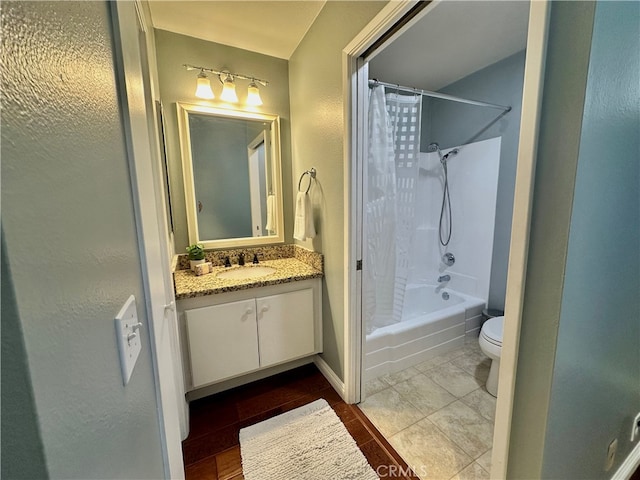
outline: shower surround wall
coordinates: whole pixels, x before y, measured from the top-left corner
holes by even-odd
[[[421,137],[421,151],[426,152],[429,143],[438,142],[443,149],[466,143],[473,137],[480,134],[474,141],[484,140],[500,136],[502,140],[500,159],[500,169],[497,190],[497,199],[490,287],[488,303],[491,308],[504,309],[515,179],[520,125],[522,92],[524,75],[525,50],[515,54],[467,76],[439,90],[441,92],[466,98],[476,99],[503,105],[510,105],[513,109],[484,131],[481,130],[501,113],[497,110],[467,105],[425,97],[423,101],[423,133]]]
[[[438,239],[439,221],[443,192],[443,169],[437,153],[421,153],[418,186],[417,226],[411,256],[413,261],[409,279],[410,284],[437,284],[438,276],[450,274],[451,280],[440,284],[446,290],[451,290],[481,299],[486,303],[489,295],[498,179],[501,145],[501,137],[492,139],[461,146],[457,155],[450,156],[447,162],[452,213],[452,235],[448,247],[442,246]],[[457,260],[453,266],[448,267],[442,263],[441,258],[445,252],[452,252]],[[480,323],[467,325],[468,332],[478,328]]]
[[[463,344],[465,335],[477,336],[481,321],[481,313],[486,304],[489,286],[501,141],[500,137],[459,147],[458,155],[449,157],[448,163],[453,222],[453,233],[448,247],[441,247],[438,238],[438,227],[443,188],[443,170],[437,153],[421,153],[419,157],[419,170],[417,190],[416,227],[412,241],[409,277],[403,297],[404,301],[401,321],[372,330],[367,334],[365,350],[365,382],[385,374],[398,372]],[[440,259],[446,251],[453,252],[457,260],[452,267],[445,266]],[[450,281],[438,284],[438,276],[447,274],[451,277]]]

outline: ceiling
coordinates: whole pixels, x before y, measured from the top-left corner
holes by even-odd
[[[295,1],[177,1],[151,0],[150,5],[153,26],[157,28],[284,59],[289,59],[326,2],[313,0]]]
[[[445,0],[432,2],[425,10],[426,14],[374,57],[370,63],[370,77],[393,83],[430,90],[436,90],[526,48],[529,1],[517,1]],[[215,42],[284,59],[289,59],[326,2],[311,0],[287,0],[283,1],[255,0],[218,1],[214,0],[180,1],[150,0],[150,5],[153,24],[156,28]]]
[[[428,13],[370,61],[370,77],[390,83],[430,90],[437,90],[470,74],[526,48],[529,2],[523,1],[477,1],[453,1],[435,2],[424,10]]]

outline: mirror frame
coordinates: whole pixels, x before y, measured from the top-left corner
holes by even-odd
[[[176,102],[180,147],[182,163],[189,244],[194,244],[198,243],[203,245],[205,249],[212,249],[229,248],[284,243],[283,194],[280,137],[280,116],[268,114],[225,109],[213,107]],[[256,237],[247,237],[229,238],[214,240],[200,240],[199,235],[191,146],[188,115],[194,113],[226,118],[252,120],[263,122],[269,122],[271,126],[270,156],[273,168],[272,175],[272,192],[276,197],[276,235],[271,235]]]

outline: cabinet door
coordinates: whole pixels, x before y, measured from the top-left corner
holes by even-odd
[[[259,368],[257,332],[255,309],[255,300],[252,299],[185,311],[193,386],[198,387]]]
[[[315,348],[314,337],[314,323],[313,290],[311,288],[302,290],[260,298],[256,299],[260,356],[260,366],[264,367],[300,357],[314,353]]]

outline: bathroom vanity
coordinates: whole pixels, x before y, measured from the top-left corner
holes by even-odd
[[[211,274],[197,277],[190,270],[180,269],[174,272],[178,318],[181,335],[182,359],[186,393],[236,378],[238,384],[243,383],[240,377],[261,371],[320,353],[322,349],[321,255],[295,247],[301,255],[262,261],[259,265],[236,266],[229,268],[217,266]],[[319,257],[321,263],[314,262]]]
[[[178,233],[182,235],[186,226],[190,244],[202,244],[206,250],[206,260],[214,266],[213,272],[198,277],[188,269],[185,255],[179,256],[174,278],[185,390],[191,400],[297,366],[322,350],[321,279],[323,275],[323,255],[297,246],[284,244],[284,217],[279,115],[251,112],[176,102],[176,110],[184,185],[175,185],[177,192],[184,186],[186,218],[179,217],[176,223]],[[249,263],[254,258],[258,265]]]

